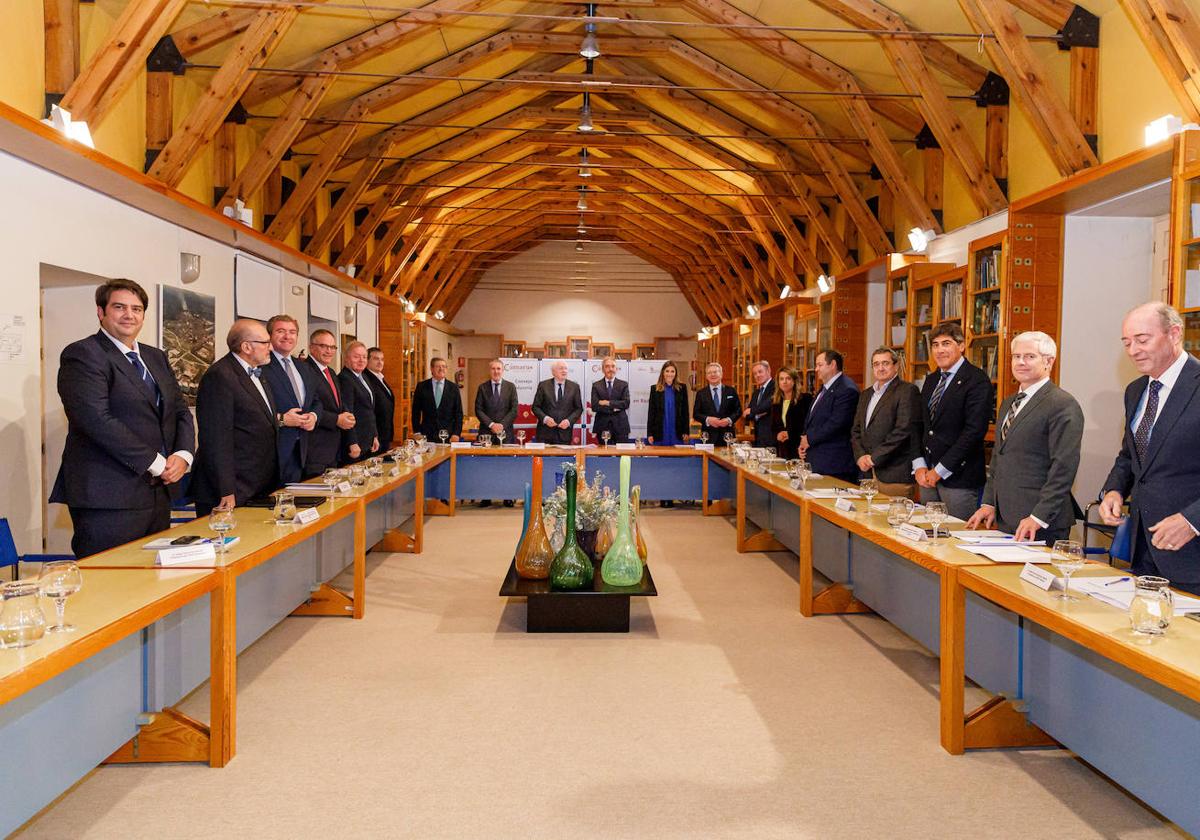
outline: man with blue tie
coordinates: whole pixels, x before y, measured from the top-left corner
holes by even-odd
[[[270,388],[277,410],[283,413],[283,425],[279,430],[277,442],[279,453],[280,478],[283,485],[302,480],[307,453],[308,435],[316,425],[317,417],[314,407],[317,403],[316,388],[311,380],[311,367],[306,365],[302,369],[290,355],[299,338],[299,323],[292,317],[286,314],[273,316],[266,324],[271,341],[271,358],[263,368],[263,375]]]
[[[413,395],[412,406],[412,430],[422,434],[431,442],[440,442],[440,431],[448,431],[448,441],[455,442],[460,439],[464,417],[458,385],[447,380],[448,364],[444,358],[436,357],[430,360],[431,377],[418,383]]]
[[[1200,594],[1200,542],[1195,539],[1200,521],[1200,369],[1200,363],[1183,349],[1183,320],[1174,307],[1155,302],[1132,309],[1123,322],[1122,339],[1126,352],[1143,375],[1126,388],[1124,400],[1126,422],[1122,446],[1105,484],[1100,510],[1105,524],[1119,524],[1126,495],[1129,499],[1133,574],[1167,577],[1175,587]]]
[[[139,283],[117,278],[97,287],[95,298],[100,328],[96,334],[66,346],[61,355],[57,386],[69,426],[61,465],[49,501],[67,504],[73,524],[72,550],[79,559],[168,528],[170,523],[171,493],[192,464],[196,436],[191,414],[164,352],[138,341],[149,298]]]
[[[858,473],[851,442],[851,436],[859,395],[858,387],[843,371],[844,360],[840,353],[830,348],[818,353],[815,362],[816,373],[822,384],[811,405],[799,449],[799,456],[808,461],[815,473],[841,479],[852,483],[856,482]]]
[[[754,424],[754,446],[759,447],[778,447],[777,434],[772,425],[772,405],[775,387],[769,361],[759,360],[752,367],[755,388],[742,415],[745,420]]]
[[[723,385],[723,368],[718,362],[710,362],[706,367],[706,386],[698,390],[693,407],[693,419],[701,425],[702,436],[712,443],[718,443],[725,434],[735,432],[734,425],[741,416],[742,412],[740,400],[734,388]]]

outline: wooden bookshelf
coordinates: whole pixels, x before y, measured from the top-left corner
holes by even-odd
[[[759,358],[759,319],[740,319],[735,322],[736,334],[732,382],[744,406],[753,390],[752,366]]]
[[[889,347],[901,356],[901,364],[907,358],[908,324],[910,320],[910,287],[914,266],[910,265],[893,270],[889,272],[886,289],[883,346]]]
[[[501,345],[501,355],[505,358],[519,358],[525,356],[526,352],[526,342],[522,341],[512,341],[502,340]]]
[[[398,396],[396,409],[399,416],[398,428],[402,431],[398,439],[409,439],[412,434],[411,420],[412,414],[411,407],[412,395],[418,382],[426,377],[427,338],[425,322],[405,314],[401,332],[402,354],[401,379],[396,390]]]
[[[786,310],[784,364],[795,369],[800,377],[797,386],[803,392],[812,393],[816,388],[815,359],[818,350],[819,306],[806,302],[794,302]]]
[[[871,380],[864,337],[867,332],[868,308],[868,285],[887,281],[888,257],[881,257],[837,277],[833,290],[818,299],[818,352],[829,347],[841,353],[844,359],[844,372],[861,387]]]
[[[1184,132],[1181,137],[1172,184],[1172,238],[1174,243],[1171,276],[1171,302],[1180,311],[1184,321],[1184,350],[1190,353],[1200,353],[1200,139],[1197,132]]]
[[[971,242],[968,248],[968,261],[964,303],[964,330],[966,338],[966,356],[970,362],[983,370],[992,382],[998,405],[1001,373],[1007,371],[1006,352],[1008,342],[1003,340],[1006,275],[1007,271],[1006,252],[1007,232],[1000,232]]]
[[[947,320],[961,322],[963,280],[966,275],[966,266],[953,266],[940,264],[929,264],[920,271],[915,273],[910,282],[910,303],[906,363],[902,370],[905,378],[919,386],[933,366],[929,346],[929,334],[935,325]]]

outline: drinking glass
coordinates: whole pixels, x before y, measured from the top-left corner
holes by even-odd
[[[724,432],[723,439],[727,448],[731,447],[736,437],[734,433],[730,431]]]
[[[361,464],[355,464],[350,467],[350,482],[353,487],[360,487],[365,485],[367,477],[365,467]]]
[[[876,479],[870,478],[860,480],[859,485],[860,491],[867,500],[867,513],[871,514],[871,506],[874,498],[878,493],[878,484]]]
[[[74,625],[65,624],[65,608],[67,598],[79,591],[83,584],[81,572],[74,560],[48,562],[44,564],[38,580],[43,595],[54,600],[56,612],[56,624],[47,628],[45,632],[71,632],[77,629]]]
[[[707,444],[709,439],[709,434],[707,430],[702,430],[700,436],[703,444]]]
[[[274,516],[276,523],[281,524],[290,523],[296,515],[296,506],[294,496],[291,492],[285,491],[278,491],[272,495],[275,501]]]
[[[337,494],[336,486],[339,480],[339,471],[335,468],[327,468],[322,475],[322,481],[331,487],[331,497],[336,496]]]
[[[391,476],[395,477],[400,475],[400,462],[403,456],[402,452],[398,449],[392,451],[389,456],[393,463],[393,465],[389,471]]]
[[[216,543],[217,554],[223,555],[226,553],[225,536],[236,527],[236,519],[232,509],[215,509],[209,514],[208,527],[217,534]]]
[[[798,464],[796,469],[796,473],[801,483],[801,490],[806,492],[806,485],[807,481],[812,475],[811,465],[805,460],[801,459]]]
[[[518,440],[519,446],[523,448],[526,435],[526,429],[519,429],[516,433]]]
[[[606,449],[611,438],[611,432],[608,430],[604,430],[601,435],[603,443],[603,447]]]
[[[914,502],[910,499],[902,497],[896,497],[891,499],[888,506],[887,519],[888,523],[893,527],[898,527],[903,524],[908,522],[911,517],[915,507]]]
[[[442,445],[445,446],[449,437],[449,433],[447,429],[439,430],[438,435]]]
[[[926,504],[925,507],[926,518],[934,527],[933,539],[939,539],[939,527],[948,517],[948,511],[945,503],[940,501],[934,501]]]
[[[502,429],[495,433],[500,447],[503,447],[506,435],[506,431],[503,427]]]
[[[0,585],[0,648],[22,648],[33,644],[42,638],[46,631],[45,617],[41,608],[39,596],[41,590],[38,582],[29,580],[16,580]]]
[[[383,471],[383,457],[376,456],[369,459],[368,473],[370,477],[382,477]]]
[[[777,456],[777,448],[773,447],[766,447],[766,452],[769,458],[773,461]]]
[[[490,446],[491,442],[491,436],[487,434],[476,435],[480,445],[484,447]]]
[[[644,450],[646,446],[646,439],[641,437],[636,439],[636,450]]]
[[[1132,629],[1135,634],[1154,636],[1163,635],[1173,618],[1173,598],[1167,578],[1153,576],[1140,576],[1135,579],[1135,593],[1130,605],[1130,617]]]
[[[1053,595],[1055,599],[1065,601],[1076,601],[1080,599],[1069,594],[1070,577],[1076,571],[1083,567],[1085,560],[1082,544],[1078,541],[1072,540],[1056,540],[1053,546],[1051,556],[1052,565],[1064,575],[1064,592]]]

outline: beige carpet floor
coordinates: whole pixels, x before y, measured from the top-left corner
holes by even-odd
[[[635,604],[630,635],[526,635],[523,604],[495,595],[521,526],[519,512],[492,508],[429,521],[424,555],[371,555],[366,620],[289,618],[244,654],[239,663],[238,755],[223,771],[195,765],[100,768],[23,830],[23,838],[318,838],[363,837],[468,838],[1142,838],[1179,836],[1139,803],[1063,751],[985,752],[952,758],[938,746],[937,660],[885,622],[870,616],[803,619],[796,610],[795,558],[787,554],[735,554],[731,523],[686,509],[646,511],[646,533],[660,598]],[[207,714],[203,689],[185,704],[197,717]]]

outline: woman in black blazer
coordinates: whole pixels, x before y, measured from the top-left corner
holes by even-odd
[[[647,438],[649,443],[657,445],[672,445],[685,443],[688,437],[689,423],[688,391],[686,386],[678,377],[677,367],[673,361],[668,360],[663,364],[658,381],[650,391],[647,420]],[[673,403],[673,421],[664,423],[667,402]]]
[[[798,457],[798,449],[801,437],[804,433],[805,422],[812,403],[812,395],[799,392],[800,384],[798,371],[784,366],[778,371],[771,411],[772,429],[778,430],[776,434],[778,455],[786,459],[794,459]],[[787,405],[785,414],[785,400]]]

